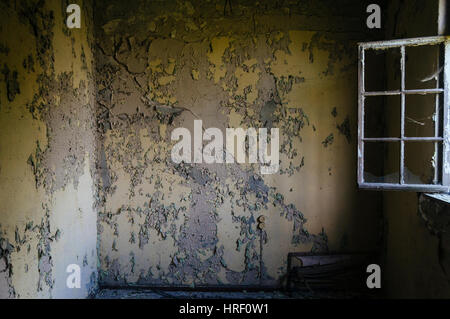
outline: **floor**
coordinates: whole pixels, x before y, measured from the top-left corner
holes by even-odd
[[[289,295],[281,291],[254,291],[250,292],[246,291],[195,291],[169,290],[149,289],[145,288],[139,289],[130,288],[120,289],[110,289],[106,288],[100,290],[95,297],[97,299],[323,299],[343,298],[348,299],[362,297],[359,295],[342,292],[328,292],[324,291],[320,292],[311,292],[309,291],[295,292]]]

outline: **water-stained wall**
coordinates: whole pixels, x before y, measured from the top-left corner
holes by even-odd
[[[97,253],[96,212],[93,208],[96,190],[94,186],[96,125],[95,121],[92,40],[92,6],[79,0],[82,10],[82,29],[69,30],[65,24],[67,2],[56,1],[0,1],[0,8],[0,156],[0,298],[85,297],[97,286]],[[68,289],[66,285],[66,267],[70,264],[78,264],[81,269],[81,289]]]
[[[95,11],[96,35],[97,118],[100,134],[98,154],[100,201],[98,229],[101,284],[109,285],[132,284],[173,285],[278,285],[285,273],[287,253],[293,251],[329,252],[372,251],[377,247],[381,194],[358,191],[356,185],[357,61],[356,41],[366,39],[362,2],[344,0],[339,7],[332,1],[285,1],[282,5],[272,1],[230,1],[186,1],[109,1],[97,4]],[[261,175],[259,164],[175,164],[170,157],[172,147],[171,132],[178,127],[188,128],[193,135],[194,120],[203,120],[203,128],[218,127],[224,134],[227,127],[280,128],[280,170],[275,174]],[[259,216],[265,216],[265,228],[260,232],[257,227]]]

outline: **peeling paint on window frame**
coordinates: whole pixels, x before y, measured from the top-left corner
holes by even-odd
[[[359,188],[377,190],[398,190],[422,192],[441,192],[450,193],[450,116],[449,112],[450,94],[450,36],[427,37],[358,43],[358,122],[357,179]],[[439,45],[444,44],[443,88],[409,90],[405,89],[405,48],[414,46],[431,45]],[[400,116],[401,126],[400,138],[365,138],[364,133],[364,110],[365,96],[387,96],[390,95],[401,95],[401,112]],[[440,94],[443,93],[443,118],[439,119],[439,99],[436,99],[436,122],[442,121],[442,137],[439,136],[439,126],[436,125],[434,137],[405,137],[405,95],[410,94]],[[369,92],[365,92],[365,49],[381,50],[399,48],[401,53],[400,67],[401,75],[401,83],[400,90]],[[364,146],[365,142],[400,142],[400,160],[399,183],[388,183],[364,182]],[[434,156],[440,165],[435,165],[433,184],[405,184],[404,176],[405,171],[404,162],[405,141],[412,141],[435,142]],[[439,141],[443,144],[441,153],[438,147]],[[441,181],[439,184],[439,172]],[[443,168],[439,171],[439,166]]]

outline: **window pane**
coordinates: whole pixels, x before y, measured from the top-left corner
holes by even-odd
[[[399,95],[397,96],[369,96],[365,98],[364,127],[364,137],[372,138],[379,137],[400,137],[400,128],[401,120],[400,116],[401,104],[401,99]]]
[[[394,91],[400,89],[401,77],[400,63],[401,55],[399,48],[395,48],[391,49],[378,50],[370,49],[365,50],[365,92],[378,91]]]
[[[366,142],[364,145],[364,181],[370,183],[370,182],[383,183],[391,183],[398,184],[399,182],[400,144],[399,142]]]
[[[442,102],[441,101],[443,97],[442,94],[435,94],[419,95],[413,94],[415,95],[406,95],[405,100],[405,136],[410,137],[435,137],[435,123],[436,115],[435,117],[436,101]],[[442,132],[438,132],[438,136],[442,136]],[[440,113],[438,117],[442,119],[442,115]]]
[[[405,183],[410,184],[433,184],[435,165],[435,161],[434,157],[435,151],[435,142],[405,142],[405,174],[404,172]],[[438,143],[440,148],[440,143]]]
[[[405,50],[406,57],[405,74],[405,89],[421,89],[438,88],[438,80],[442,79],[443,73],[441,70],[443,63],[443,59],[439,59],[440,51],[443,46],[442,44],[440,45],[430,45],[411,47],[406,47]],[[432,76],[436,74],[436,77]]]

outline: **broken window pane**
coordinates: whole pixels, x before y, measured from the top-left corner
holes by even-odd
[[[369,96],[365,98],[364,125],[364,137],[368,138],[391,137],[400,137],[401,109],[401,100],[399,95],[395,96]]]
[[[433,184],[435,169],[435,142],[405,142],[405,158],[404,179],[406,184]],[[441,181],[437,180],[438,184]],[[440,143],[438,143],[440,148]]]
[[[399,174],[400,152],[400,142],[366,142],[364,146],[364,182],[373,183],[399,183]]]
[[[442,94],[434,94],[420,95],[413,94],[405,96],[405,136],[410,137],[435,137],[436,109],[436,102],[441,102],[442,98]],[[442,136],[442,132],[440,132],[440,128],[438,127],[437,136]],[[439,118],[442,118],[442,114],[439,114]]]
[[[442,45],[429,45],[406,47],[405,50],[405,88],[409,90],[416,89],[430,89],[442,87],[439,82],[442,80],[443,72],[443,59],[440,59],[440,52],[444,46]]]
[[[400,63],[401,57],[400,48],[394,48],[392,49],[369,49],[365,50],[365,92],[384,91],[393,91],[400,90],[401,78]]]

